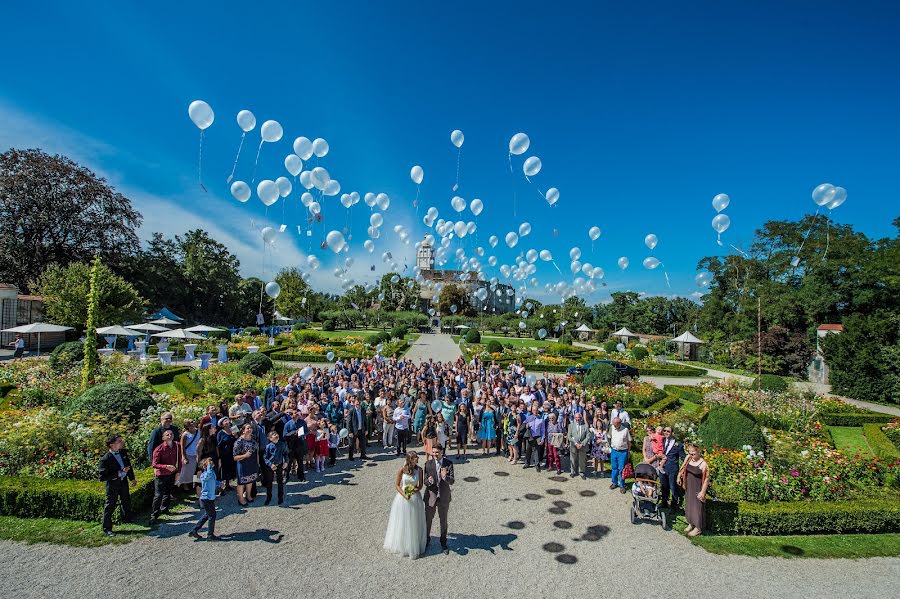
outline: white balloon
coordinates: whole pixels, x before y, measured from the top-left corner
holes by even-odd
[[[830,194],[835,188],[831,183],[824,183],[815,188],[812,193],[812,198],[815,204],[822,206],[826,205],[831,200]]]
[[[277,234],[274,228],[270,227],[266,227],[262,229],[261,234],[264,243],[269,244],[273,242]]]
[[[644,244],[652,251],[656,246],[658,242],[658,237],[654,234],[649,234],[645,236]]]
[[[374,242],[370,239],[366,239],[363,245],[365,249],[371,254],[374,250]]]
[[[625,351],[626,347],[623,343],[618,343],[616,346],[617,351],[621,352]]]
[[[464,199],[458,196],[454,196],[451,201],[451,206],[456,212],[461,213],[466,207],[466,203]]]
[[[204,130],[213,124],[214,120],[214,113],[211,107],[205,101],[199,100],[194,100],[189,106],[189,116],[192,121],[200,130]]]
[[[484,205],[481,200],[476,198],[471,201],[470,205],[470,209],[474,216],[478,216],[483,210]]]
[[[308,192],[304,192],[301,196],[301,202],[304,206],[308,208],[314,202],[314,197]]]
[[[274,281],[270,281],[265,286],[265,292],[270,298],[274,299],[278,297],[281,291],[280,285]]]
[[[367,192],[364,197],[364,202],[371,208],[375,206],[376,200],[376,195],[371,192]]]
[[[457,221],[454,225],[454,231],[459,238],[464,238],[468,232],[467,225],[464,221]]]
[[[328,144],[326,140],[322,138],[316,138],[312,143],[312,149],[314,154],[318,157],[323,157],[327,155],[330,149]]]
[[[279,195],[283,198],[288,196],[292,190],[292,185],[289,179],[282,176],[283,177],[278,177],[275,181],[279,191]]]
[[[730,202],[730,197],[726,194],[717,194],[712,201],[712,205],[717,212],[721,212],[723,210],[728,206]]]
[[[311,178],[314,185],[317,189],[323,190],[327,184],[331,179],[330,175],[324,167],[318,166],[311,170]]]
[[[261,128],[261,137],[264,142],[277,142],[282,138],[283,134],[282,126],[276,121],[272,120],[269,120],[264,122]]]
[[[571,248],[569,253],[570,259],[574,261],[579,260],[582,254],[580,248],[576,247],[572,247],[574,248]]]
[[[524,222],[520,224],[518,231],[520,237],[524,237],[530,234],[531,230],[531,226],[529,222]]]
[[[352,196],[346,193],[341,195],[340,201],[343,206],[349,209],[353,204]]]
[[[293,176],[298,176],[301,172],[303,167],[303,163],[301,158],[295,154],[288,154],[285,158],[284,163],[286,170]]]
[[[326,239],[326,243],[329,248],[336,253],[340,252],[343,248],[346,242],[343,235],[340,231],[332,230],[327,234]]]
[[[331,197],[331,196],[335,196],[339,193],[341,188],[339,181],[335,179],[331,179],[325,186],[323,191],[324,195]]]
[[[454,130],[451,134],[451,141],[456,148],[461,148],[464,142],[464,135],[462,131],[458,130]]]
[[[306,189],[312,189],[315,185],[312,179],[311,171],[302,171],[299,176],[299,180],[302,186]]]
[[[555,204],[558,200],[560,195],[558,189],[554,187],[547,190],[545,197],[547,201],[551,206]]]
[[[270,180],[262,180],[257,187],[257,194],[260,199],[266,206],[270,206],[276,202],[279,196],[279,189],[275,182]]]
[[[552,255],[550,251],[546,249],[540,251],[539,256],[542,261],[550,261],[553,259]]]
[[[249,186],[243,181],[235,181],[231,186],[231,193],[235,199],[241,202],[246,202],[249,200],[251,193]]]
[[[629,265],[629,260],[626,256],[621,256],[617,261],[619,267],[623,270],[627,269]]]
[[[489,244],[492,248],[496,247],[499,241],[498,237],[495,235],[491,235],[489,238],[488,242]]]
[[[527,151],[530,145],[530,141],[528,137],[525,133],[518,133],[513,135],[509,143],[509,151],[511,154],[520,155]]]
[[[538,252],[534,249],[529,249],[526,253],[525,258],[526,256],[526,260],[530,265],[537,261],[538,257]]]
[[[415,165],[417,166],[413,166],[410,172],[410,177],[412,181],[418,185],[422,183],[424,176],[423,170],[421,166]]]
[[[302,136],[294,139],[293,145],[294,153],[299,156],[303,160],[308,160],[313,155],[312,142],[307,138]]]
[[[576,260],[573,260],[570,265],[570,269],[573,275],[577,273],[581,270],[582,266],[581,262]]]
[[[333,361],[335,356],[334,352],[329,351],[326,355],[326,359],[330,362]]]
[[[237,115],[237,122],[239,126],[244,132],[248,132],[254,129],[256,125],[256,119],[253,113],[248,110],[240,110]]]
[[[601,236],[601,231],[599,227],[595,226],[594,226],[589,229],[588,235],[593,242]]]
[[[717,214],[712,220],[711,226],[715,230],[720,234],[726,231],[729,227],[731,223],[728,215],[724,214]]]
[[[832,210],[843,204],[847,198],[847,191],[842,187],[835,187],[829,194],[829,201],[826,206],[831,210]]]
[[[700,287],[704,287],[708,286],[711,282],[713,277],[711,273],[707,272],[700,272],[695,277],[695,283]]]
[[[319,268],[320,262],[318,258],[314,255],[309,255],[307,258],[307,264],[310,269],[315,270]]]
[[[304,368],[299,372],[300,377],[304,380],[304,381],[309,379],[312,376],[313,372],[313,368],[308,366]]]
[[[313,215],[317,215],[321,213],[321,207],[319,203],[315,201],[312,201],[308,207],[308,208]]]
[[[390,199],[388,195],[384,193],[379,193],[376,197],[376,203],[381,211],[386,211],[390,204]]]
[[[383,222],[383,218],[381,214],[377,212],[370,214],[370,225],[374,227],[380,227]]]
[[[660,262],[657,258],[653,257],[648,257],[643,260],[643,266],[648,269],[653,269],[657,268],[660,264]]]
[[[518,235],[513,232],[508,232],[505,237],[505,241],[509,248],[513,248],[518,242]]]
[[[529,177],[537,175],[540,171],[542,167],[541,160],[536,156],[531,156],[524,161],[523,167],[523,171],[526,176]]]

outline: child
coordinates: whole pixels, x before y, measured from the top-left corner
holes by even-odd
[[[314,461],[315,459],[315,472],[324,472],[325,457],[330,454],[334,457],[336,450],[336,445],[332,450],[326,426],[323,420],[319,422],[315,443],[316,447]],[[333,424],[332,429],[337,428]]]
[[[329,429],[330,431],[327,442],[328,443],[329,461],[329,466],[334,466],[336,462],[337,451],[341,441],[336,425],[332,424]],[[324,455],[323,457],[323,465],[324,463]]]
[[[273,483],[273,476],[278,485],[278,505],[283,504],[284,494],[284,482],[283,478],[284,470],[284,466],[288,461],[288,448],[286,442],[280,439],[277,431],[273,430],[268,435],[269,442],[265,448],[264,459],[266,470],[264,478],[267,494],[265,505],[269,505],[272,499]]]
[[[449,435],[448,425],[447,424],[442,413],[438,413],[435,424],[437,437],[437,443],[444,447],[448,447]]]
[[[426,419],[424,427],[420,435],[420,441],[422,442],[426,456],[431,455],[432,447],[436,443],[437,435],[434,416],[428,415]]]
[[[651,449],[654,455],[659,456],[659,458],[654,464],[659,472],[662,472],[666,459],[663,453],[663,447],[664,438],[662,432],[664,428],[660,425],[656,426],[653,434],[651,434]]]
[[[189,533],[189,535],[195,538],[202,538],[198,531],[208,522],[208,530],[207,541],[217,541],[220,539],[214,533],[216,518],[216,509],[215,505],[216,497],[216,487],[222,484],[217,481],[212,459],[208,457],[202,459],[199,465],[202,472],[200,476],[201,487],[200,504],[205,513]]]

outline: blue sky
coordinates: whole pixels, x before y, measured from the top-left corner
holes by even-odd
[[[476,238],[460,240],[468,256],[492,234],[502,237],[526,220],[534,231],[511,250],[501,244],[491,253],[508,265],[521,250],[548,248],[568,275],[568,248],[578,245],[585,260],[604,269],[606,286],[588,297],[602,302],[613,289],[691,295],[697,259],[725,251],[715,244],[710,201],[717,192],[730,194],[728,242],[746,246],[756,228],[768,219],[795,219],[815,209],[809,193],[819,182],[845,186],[850,199],[832,215],[876,237],[890,235],[898,204],[900,45],[896,40],[898,9],[891,3],[667,3],[416,3],[224,3],[218,8],[185,2],[163,10],[114,3],[48,3],[32,9],[22,2],[6,8],[5,47],[21,49],[7,59],[0,85],[0,146],[39,147],[68,154],[108,177],[145,214],[144,237],[158,230],[172,235],[202,225],[239,255],[245,275],[263,275],[259,235],[250,225],[289,225],[277,241],[272,267],[303,265],[310,248],[324,263],[313,279],[319,289],[338,289],[331,269],[344,260],[316,247],[329,229],[352,228],[353,277],[362,283],[383,272],[382,250],[413,260],[414,249],[396,240],[391,226],[403,223],[418,240],[426,231],[420,217],[430,205],[450,219],[457,154],[448,137],[457,128],[465,132],[458,196],[484,201]],[[255,196],[245,205],[232,200],[225,182],[240,138],[234,115],[245,108],[285,126],[283,140],[263,147],[257,178],[286,176],[282,162],[296,136],[327,138],[332,151],[319,162],[349,191],[389,193],[392,201],[374,256],[361,249],[370,212],[362,202],[347,212],[334,197],[323,202],[324,221],[310,241],[295,234],[302,208],[296,184],[282,215],[281,205],[266,210]],[[187,105],[196,98],[208,101],[217,118],[204,137],[204,194],[196,181],[198,131],[187,117]],[[641,269],[644,235],[653,232],[660,240],[653,254],[667,266],[671,288],[660,272]],[[532,146],[508,171],[507,140],[519,130],[528,133]],[[260,126],[246,142],[235,178],[249,180]],[[416,192],[408,171],[416,163],[425,169],[418,219],[411,204]],[[539,155],[544,167],[529,186],[520,172],[523,157]],[[550,264],[537,262],[540,283],[564,281]],[[559,203],[551,208],[536,192],[552,186],[561,190]],[[586,231],[594,224],[604,231],[592,250]],[[623,274],[615,263],[624,254],[632,264]]]

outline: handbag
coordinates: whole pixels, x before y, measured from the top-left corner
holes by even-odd
[[[560,448],[563,445],[564,435],[562,432],[550,433],[550,445],[556,448]]]
[[[629,460],[624,467],[621,474],[621,478],[624,482],[624,480],[630,478],[634,478],[634,467]]]

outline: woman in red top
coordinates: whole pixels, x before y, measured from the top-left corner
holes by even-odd
[[[154,495],[150,519],[150,527],[154,526],[158,520],[161,511],[167,510],[174,501],[174,489],[176,476],[181,468],[181,450],[178,444],[174,440],[173,430],[165,430],[162,435],[163,443],[156,447],[153,452],[152,463],[155,473]]]

